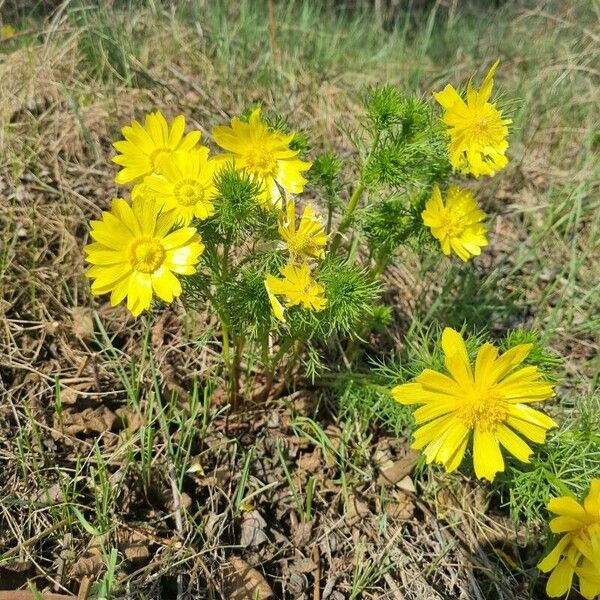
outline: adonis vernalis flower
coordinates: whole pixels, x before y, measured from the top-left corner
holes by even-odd
[[[212,133],[216,143],[228,152],[216,157],[216,160],[231,163],[239,170],[245,170],[255,179],[262,183],[260,201],[280,207],[282,198],[279,186],[289,193],[301,193],[307,180],[300,174],[310,168],[311,163],[298,159],[298,152],[289,147],[295,134],[285,134],[273,130],[261,119],[261,112],[259,108],[252,112],[247,123],[235,117],[231,120],[231,126],[216,126]]]
[[[276,296],[284,296],[286,307],[301,305],[308,310],[319,311],[324,310],[328,300],[324,297],[324,288],[312,279],[310,269],[307,264],[300,265],[288,264],[280,269],[283,279],[268,274],[265,280],[265,284],[275,317],[284,322],[284,308]]]
[[[115,178],[117,184],[126,184],[132,182],[141,181],[144,177],[153,173],[160,173],[160,164],[163,158],[169,155],[176,150],[185,151],[192,149],[198,142],[201,135],[199,131],[193,131],[184,136],[185,124],[185,119],[183,115],[176,116],[170,126],[160,111],[146,115],[144,127],[136,119],[128,126],[122,128],[123,139],[112,144],[120,154],[112,158],[113,162],[123,167]]]
[[[482,222],[485,218],[485,213],[479,209],[471,191],[451,185],[447,191],[445,204],[439,187],[436,185],[422,215],[424,224],[431,229],[432,235],[439,240],[443,253],[449,256],[452,250],[461,260],[466,261],[472,256],[480,255],[482,247],[485,247],[488,243],[486,236],[486,226]]]
[[[119,198],[113,199],[110,212],[103,212],[101,221],[92,221],[90,234],[94,241],[86,246],[87,261],[93,266],[86,273],[93,281],[91,289],[96,296],[111,292],[111,304],[115,306],[127,297],[127,307],[135,317],[150,307],[153,293],[166,302],[170,302],[182,292],[181,284],[175,274],[188,275],[195,273],[195,267],[204,248],[200,237],[194,227],[182,227],[171,231],[176,222],[175,211],[160,212],[155,201],[138,195],[133,201],[131,206],[124,200]]]
[[[309,258],[324,258],[324,247],[326,246],[328,238],[323,226],[316,216],[310,204],[305,206],[299,223],[297,224],[295,203],[288,197],[285,212],[282,211],[279,218],[279,233],[285,245],[292,257],[297,258],[301,256]]]
[[[579,577],[579,591],[584,598],[591,600],[600,594],[600,479],[593,479],[590,490],[583,503],[577,502],[574,498],[566,496],[550,499],[547,509],[558,516],[550,520],[550,530],[554,533],[563,535],[553,549],[538,565],[543,572],[552,571],[547,583],[546,591],[549,596],[556,597],[566,594],[571,587],[574,575]]]
[[[413,382],[397,386],[391,390],[393,398],[403,404],[424,404],[414,412],[415,421],[421,426],[415,431],[413,449],[423,449],[428,463],[435,462],[443,464],[448,472],[455,470],[461,463],[472,433],[474,467],[477,477],[493,480],[497,472],[505,470],[500,445],[522,462],[528,462],[533,450],[514,431],[537,443],[544,442],[547,429],[557,426],[553,419],[529,406],[530,403],[546,400],[554,395],[553,386],[541,379],[541,374],[535,365],[518,368],[532,349],[532,344],[519,344],[499,356],[497,348],[489,343],[483,344],[479,349],[473,370],[463,337],[454,329],[445,328],[441,342],[448,374],[426,369]]]
[[[208,158],[209,150],[205,147],[200,147],[186,152],[178,151],[163,159],[160,164],[161,175],[154,174],[146,177],[142,185],[147,189],[148,193],[164,203],[164,210],[174,210],[178,222],[186,226],[195,218],[203,220],[214,214],[214,206],[211,200],[215,196],[216,190],[213,179],[216,164]]]
[[[449,150],[451,164],[456,171],[465,174],[469,173],[477,177],[484,175],[492,176],[507,165],[508,161],[505,155],[508,145],[507,138],[509,125],[513,120],[502,118],[502,113],[494,103],[489,102],[493,86],[493,75],[500,61],[496,61],[488,73],[480,90],[475,90],[469,80],[465,102],[452,85],[447,85],[442,92],[434,93],[435,98],[444,110],[443,121],[447,125],[450,138]]]

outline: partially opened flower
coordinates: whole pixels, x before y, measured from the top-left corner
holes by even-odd
[[[160,175],[153,174],[145,178],[143,185],[151,195],[164,202],[164,210],[174,210],[178,222],[186,226],[195,218],[203,220],[214,214],[214,206],[212,202],[216,192],[214,183],[215,163],[208,158],[209,150],[205,147],[200,147],[186,152],[178,151],[163,159],[160,164],[161,171]]]
[[[500,355],[492,344],[486,343],[479,348],[475,364],[472,368],[463,337],[455,329],[445,328],[441,342],[448,374],[426,369],[411,383],[402,384],[392,389],[393,398],[403,404],[423,404],[414,413],[415,421],[421,426],[415,431],[413,449],[423,449],[428,463],[437,462],[443,464],[449,473],[461,464],[472,436],[473,443],[473,463],[477,477],[493,480],[497,472],[503,471],[505,467],[500,445],[522,462],[528,462],[533,450],[517,433],[537,443],[544,443],[547,430],[556,426],[555,421],[541,412],[530,407],[530,403],[543,401],[554,395],[553,386],[543,380],[540,372],[536,366],[519,367],[532,349],[532,344],[520,344]]]
[[[327,235],[322,224],[317,218],[311,206],[307,205],[304,207],[302,215],[297,225],[296,208],[295,203],[288,197],[285,212],[281,213],[279,219],[279,233],[287,249],[294,258],[302,257],[311,258],[323,258],[325,254],[324,249],[327,243]]]
[[[284,308],[276,296],[283,296],[286,307],[301,305],[308,310],[319,311],[324,310],[328,300],[324,297],[324,287],[312,279],[310,268],[307,264],[299,265],[289,264],[279,269],[284,278],[278,278],[269,274],[265,280],[265,286],[275,315],[277,319],[284,321]]]
[[[123,139],[112,144],[120,154],[112,158],[113,162],[123,167],[115,178],[116,183],[123,184],[141,181],[144,177],[153,173],[160,173],[160,164],[163,158],[169,155],[176,150],[185,151],[192,149],[199,141],[201,135],[199,131],[193,131],[184,136],[185,124],[185,119],[183,115],[177,116],[169,126],[161,112],[157,111],[146,115],[144,127],[136,119],[128,126],[122,128]]]
[[[465,174],[471,174],[477,177],[484,175],[492,176],[507,165],[508,161],[505,154],[508,147],[507,137],[508,133],[507,125],[512,124],[512,119],[503,119],[502,113],[490,99],[493,86],[493,75],[500,61],[496,61],[489,71],[480,89],[475,91],[470,80],[467,88],[466,103],[452,85],[447,85],[443,91],[432,94],[444,110],[443,121],[447,125],[450,138],[449,150],[451,164],[456,171]]]
[[[582,503],[577,502],[574,498],[566,496],[550,499],[547,509],[558,516],[550,520],[550,530],[554,533],[563,535],[552,550],[538,565],[543,572],[551,572],[546,588],[547,594],[552,597],[562,596],[570,590],[575,574],[579,579],[579,591],[584,598],[591,600],[600,594],[600,479],[594,479],[591,483],[590,491]]]
[[[127,298],[127,307],[135,317],[150,307],[153,293],[166,302],[170,302],[182,292],[181,284],[175,275],[190,275],[196,272],[195,267],[204,248],[200,237],[194,227],[183,227],[172,230],[176,222],[176,216],[173,211],[159,212],[155,201],[138,195],[130,206],[125,200],[118,198],[113,200],[110,212],[103,212],[101,221],[92,221],[90,234],[94,241],[85,247],[86,259],[92,266],[86,275],[94,280],[91,289],[95,295],[111,293],[111,305],[116,305]]]
[[[227,163],[233,163],[237,170],[246,170],[255,179],[261,182],[262,186],[260,201],[280,207],[282,198],[279,186],[288,193],[296,194],[301,193],[307,181],[301,174],[310,168],[311,163],[300,160],[297,151],[289,148],[294,134],[285,134],[271,129],[261,118],[261,112],[258,108],[251,113],[247,123],[235,117],[231,120],[231,126],[218,126],[213,129],[213,137],[216,143],[228,152],[214,159]]]
[[[424,224],[431,229],[432,235],[439,240],[444,255],[450,255],[452,250],[462,260],[466,262],[471,256],[477,256],[481,254],[481,248],[488,244],[486,236],[486,225],[482,223],[486,215],[478,206],[471,191],[451,185],[447,191],[445,204],[439,186],[436,185],[422,215]]]

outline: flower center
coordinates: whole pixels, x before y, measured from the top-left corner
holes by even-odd
[[[273,153],[269,150],[262,148],[254,148],[249,150],[245,157],[246,167],[250,172],[260,177],[273,176],[275,175],[277,166],[277,161]]]
[[[455,237],[459,237],[464,231],[465,227],[462,221],[462,215],[458,214],[458,211],[452,210],[454,211],[446,210],[444,215],[442,217],[442,226],[444,229],[446,236],[451,238]]]
[[[508,412],[508,404],[505,398],[496,394],[489,389],[479,394],[466,398],[463,407],[458,411],[457,416],[467,428],[472,429],[476,428],[482,431],[491,432],[495,431],[500,423],[506,419]]]
[[[133,269],[142,273],[154,273],[162,264],[166,255],[164,248],[158,240],[150,237],[144,237],[133,240],[129,248],[129,259]]]
[[[192,206],[204,199],[204,188],[196,181],[189,179],[178,182],[175,187],[175,195],[179,204],[187,207]]]
[[[160,147],[162,148],[157,148],[151,153],[149,157],[152,167],[155,172],[158,172],[159,170],[160,161],[165,157],[171,155],[171,149],[166,147]]]
[[[300,232],[292,234],[288,239],[287,244],[289,249],[292,254],[301,254],[309,252],[312,250],[314,245],[312,244],[309,236],[304,232]]]

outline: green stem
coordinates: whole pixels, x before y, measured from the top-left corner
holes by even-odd
[[[333,212],[333,205],[331,201],[328,204],[328,211],[326,227],[326,231],[327,235],[329,235],[331,231]]]
[[[374,266],[371,270],[370,273],[371,278],[375,281],[380,278],[388,263],[389,255],[387,252],[382,252],[378,257]],[[358,341],[368,333],[368,328],[362,328],[360,335],[350,341],[345,352],[346,359],[351,363],[355,357],[359,347],[360,342]]]
[[[333,253],[338,249],[342,239],[343,234],[347,231],[352,221],[352,216],[365,189],[365,185],[361,182],[359,182],[352,195],[347,206],[345,215],[335,235],[330,251]]]
[[[241,359],[241,345],[234,335],[230,337],[230,330],[229,323],[220,315],[222,326],[222,333],[223,339],[222,354],[224,363],[230,380],[228,386],[230,403],[233,411],[236,411],[238,407],[238,391],[239,363]],[[221,283],[225,282],[229,274],[229,252],[231,244],[231,236],[228,234],[223,244],[223,249],[221,265]],[[233,342],[234,352],[232,356],[231,342]]]
[[[345,214],[333,240],[330,250],[333,254],[339,247],[342,239],[342,235],[347,231],[351,224],[354,211],[355,211],[359,201],[366,188],[363,182],[359,178],[359,181],[355,188],[353,193],[351,196],[346,209]],[[377,147],[380,139],[380,133],[376,131],[371,148],[365,160],[365,164],[367,163],[370,157]]]
[[[230,347],[230,342],[229,329],[223,321],[222,326],[222,355],[223,361],[225,365],[229,365],[230,361],[231,352]]]
[[[371,275],[374,281],[375,280],[379,279],[386,267],[388,263],[389,256],[387,252],[382,252],[378,257],[374,266],[371,271]]]
[[[303,340],[296,340],[293,352],[289,360],[285,370],[284,379],[286,379],[290,376],[300,357],[303,348],[305,343]]]

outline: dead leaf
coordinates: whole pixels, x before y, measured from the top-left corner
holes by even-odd
[[[382,469],[377,481],[378,485],[394,485],[403,479],[411,473],[419,459],[419,453],[410,449],[407,454],[389,466]]]
[[[297,461],[297,465],[299,470],[305,471],[310,473],[314,473],[320,470],[322,465],[322,454],[320,448],[315,448],[314,452],[306,453],[302,454]]]
[[[70,577],[76,579],[89,575],[96,575],[102,568],[104,564],[102,553],[102,548],[100,538],[93,537],[90,541],[85,551],[76,561],[72,566],[69,572]]]
[[[254,546],[259,546],[263,543],[269,541],[264,529],[266,528],[266,522],[257,510],[252,510],[247,512],[243,512],[242,516],[240,542],[239,542],[242,547]]]
[[[238,557],[232,557],[226,565],[225,573],[225,589],[227,600],[266,600],[273,597],[273,592],[261,573],[251,566],[245,561]]]
[[[104,559],[102,553],[102,547],[116,547],[123,557],[137,567],[147,562],[150,557],[147,537],[134,530],[121,528],[115,534],[92,538],[89,543],[84,553],[72,566],[70,570],[70,577],[79,579],[85,576],[95,576],[104,566]]]
[[[291,527],[293,536],[293,542],[296,547],[302,547],[308,544],[312,537],[312,531],[314,523],[314,520],[305,522],[303,521],[292,523]]]
[[[67,409],[60,414],[54,413],[54,428],[70,435],[76,435],[80,433],[103,433],[112,429],[117,418],[114,412],[107,407],[103,405],[95,408],[87,408],[81,411],[74,409]]]
[[[94,333],[94,324],[92,310],[87,307],[75,307],[71,309],[72,325],[72,331],[77,337],[83,340],[88,340],[92,338]]]
[[[290,570],[300,573],[311,573],[317,570],[317,566],[312,559],[307,557],[308,558],[299,558],[295,559],[290,567]]]
[[[121,529],[118,533],[116,541],[117,547],[127,560],[137,566],[141,563],[145,563],[150,557],[147,537],[134,530]]]
[[[357,495],[351,493],[348,498],[348,508],[345,516],[345,520],[348,525],[353,525],[359,522],[365,518],[371,516],[371,511],[367,503],[361,499],[357,497]]]
[[[411,518],[414,514],[415,508],[414,497],[410,494],[400,491],[396,491],[391,499],[385,506],[385,511],[388,516],[393,519],[406,520]]]

